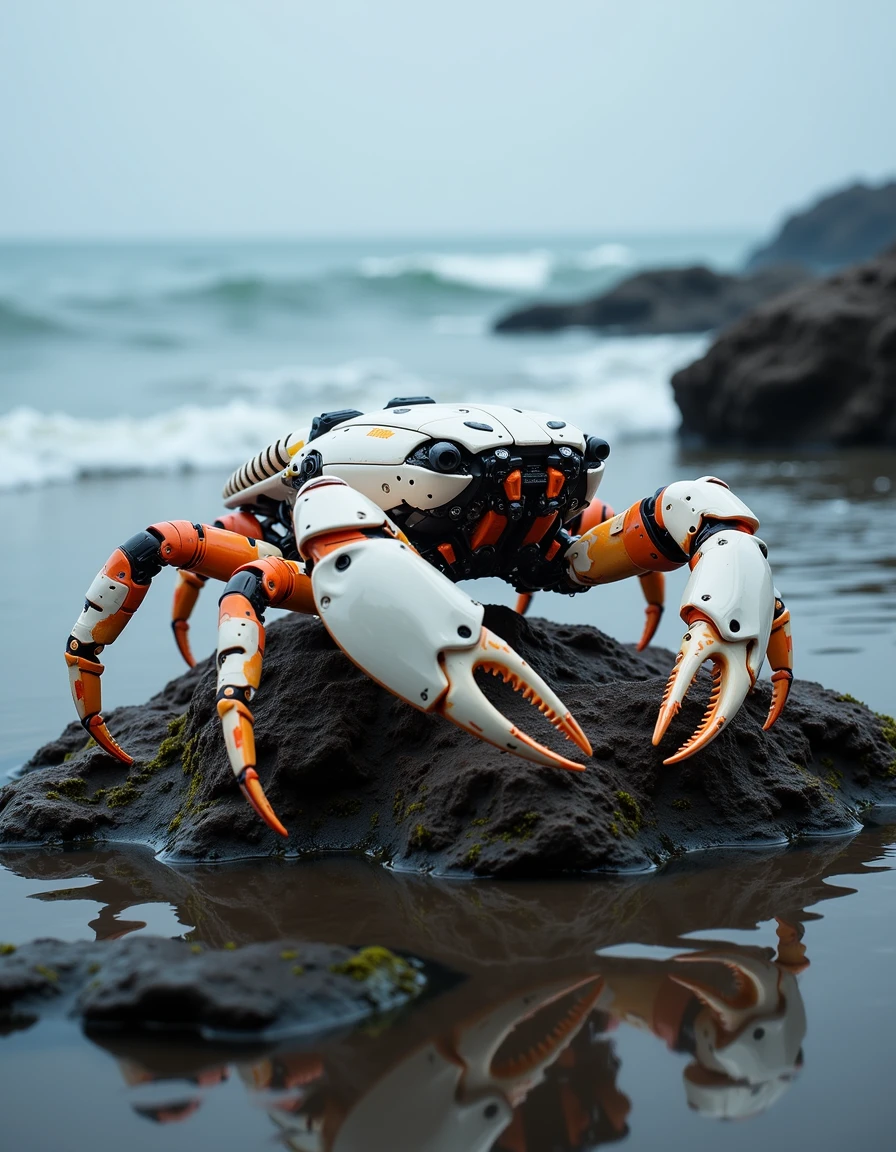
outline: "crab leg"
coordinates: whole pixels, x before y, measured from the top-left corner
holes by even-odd
[[[105,667],[98,658],[104,647],[117,639],[145,597],[152,579],[165,566],[169,565],[189,570],[203,576],[226,580],[236,568],[252,560],[279,551],[266,543],[253,541],[232,532],[186,521],[159,523],[131,538],[114,552],[89,587],[83,609],[67,642],[65,656],[69,671],[72,694],[81,723],[100,746],[125,764],[134,762],[111,735],[103,718],[100,679]]]
[[[172,628],[178,649],[187,664],[192,668],[196,662],[189,643],[189,619],[195,607],[200,593],[208,578],[191,571],[181,570],[178,575],[178,581],[174,594],[172,608]],[[252,544],[263,539],[263,529],[256,517],[244,510],[223,515],[214,521],[213,527],[246,536]],[[261,555],[270,553],[262,550]]]
[[[789,612],[776,592],[775,607],[771,633],[768,645],[767,654],[772,671],[772,695],[769,712],[763,727],[766,731],[774,724],[782,712],[788,697],[793,678],[793,654]]]
[[[589,586],[640,575],[648,601],[648,621],[639,648],[649,641],[659,617],[662,601],[661,574],[688,563],[692,572],[682,599],[681,615],[688,626],[677,661],[667,684],[652,740],[658,745],[679,708],[701,665],[708,660],[713,664],[713,689],[699,728],[666,763],[674,763],[704,748],[733,718],[758,676],[768,646],[776,676],[767,728],[777,718],[785,701],[790,678],[789,625],[781,604],[781,625],[774,641],[770,641],[776,601],[764,543],[754,535],[759,523],[749,508],[717,478],[706,476],[693,481],[678,481],[585,533],[566,551],[571,581]]]
[[[220,601],[217,659],[218,673],[216,705],[221,722],[229,761],[245,797],[268,826],[282,836],[289,835],[268,801],[256,771],[257,762],[254,735],[254,718],[249,705],[260,683],[264,650],[263,613],[268,606],[313,614],[315,609],[309,581],[295,562],[272,556],[241,569],[228,582]]]
[[[665,578],[663,572],[647,572],[638,579],[647,604],[645,612],[645,620],[643,633],[636,646],[636,651],[643,651],[649,644],[653,638],[659,625],[664,608],[665,588]]]

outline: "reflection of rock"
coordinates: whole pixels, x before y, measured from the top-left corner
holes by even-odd
[[[326,940],[348,945],[373,936],[405,954],[433,956],[456,970],[483,976],[498,970],[505,994],[543,968],[552,977],[582,972],[582,958],[598,949],[631,942],[682,949],[694,933],[749,930],[777,915],[794,922],[819,919],[817,906],[852,892],[835,878],[870,874],[879,869],[867,863],[881,846],[893,840],[892,828],[847,839],[828,837],[802,850],[724,852],[710,855],[711,869],[701,857],[672,862],[661,874],[640,873],[600,877],[598,900],[593,877],[477,884],[385,869],[362,857],[347,856],[295,861],[254,860],[220,866],[164,864],[147,849],[126,845],[64,854],[30,849],[1,852],[0,863],[14,874],[39,881],[43,899],[90,902],[106,905],[92,925],[107,938],[118,935],[118,920],[129,918],[129,909],[153,902],[172,907],[190,943],[216,948],[263,939]],[[94,885],[71,887],[73,879],[95,877]],[[49,891],[50,880],[57,880],[58,891]]]
[[[896,444],[896,251],[895,247],[880,258],[796,290],[761,307],[721,335],[703,358],[676,374],[671,382],[681,412],[683,435],[716,448],[726,445]]]
[[[790,216],[772,240],[755,251],[750,259],[750,266],[755,268],[784,261],[798,261],[822,271],[871,258],[896,240],[896,181],[876,187],[858,183],[824,197],[807,209]]]
[[[197,1032],[205,1037],[224,1035],[262,1036],[272,1029],[312,1035],[351,1025],[404,1005],[422,989],[425,980],[415,967],[384,949],[370,948],[359,951],[336,945],[282,942],[211,951],[180,941],[147,936],[134,936],[117,943],[70,943],[43,939],[0,954],[0,1016],[74,999],[73,1012],[88,1026],[111,1026]]]
[[[594,758],[581,775],[534,766],[476,741],[438,718],[418,713],[377,687],[343,657],[316,620],[293,616],[269,629],[264,682],[254,705],[260,774],[275,807],[291,832],[287,852],[359,848],[406,866],[510,876],[645,866],[688,848],[779,840],[801,833],[843,833],[856,828],[854,810],[896,797],[896,781],[889,772],[895,756],[879,718],[862,706],[809,683],[797,683],[783,718],[768,735],[760,730],[768,708],[769,687],[762,683],[736,720],[707,750],[678,766],[664,767],[661,760],[699,724],[703,702],[687,702],[663,751],[651,747],[652,726],[673,656],[664,652],[640,655],[591,629],[524,620],[508,609],[490,608],[485,621],[556,687],[595,744]],[[214,705],[214,670],[210,659],[141,708],[122,709],[110,716],[111,730],[138,759],[129,774],[96,747],[59,764],[66,751],[81,747],[84,735],[74,726],[34,759],[54,766],[29,772],[0,791],[0,843],[30,843],[90,836],[145,841],[182,858],[207,859],[281,851],[281,844],[242,799],[227,762]],[[503,685],[488,680],[514,724],[538,733],[538,713]],[[183,720],[175,718],[192,692]]]
[[[500,333],[555,331],[562,328],[579,327],[633,334],[684,333],[709,331],[727,325],[760,303],[789,289],[807,278],[807,273],[795,265],[769,268],[748,276],[720,274],[702,266],[643,271],[625,280],[604,294],[584,301],[569,303],[538,303],[510,312],[495,323],[494,330]]]

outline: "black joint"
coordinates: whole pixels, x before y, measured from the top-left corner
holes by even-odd
[[[216,695],[216,703],[223,700],[239,701],[248,706],[251,700],[251,689],[246,686],[225,685]]]
[[[363,415],[359,410],[347,409],[323,413],[313,418],[309,438],[309,442],[323,435],[345,421]]]
[[[83,658],[96,663],[100,663],[98,656],[99,652],[103,649],[104,645],[100,643],[79,641],[74,635],[70,635],[66,643],[66,653],[75,656]]]
[[[410,397],[394,397],[385,405],[385,409],[389,409],[401,406],[409,405],[432,404],[437,403],[434,399],[428,396],[412,396]]]
[[[226,585],[218,604],[229,594],[241,594],[247,599],[261,621],[264,611],[270,603],[265,591],[264,580],[260,574],[250,569],[239,571],[232,576]]]
[[[585,452],[585,457],[587,461],[592,463],[605,461],[610,456],[610,447],[607,441],[597,436],[588,436],[586,439]]]
[[[773,619],[776,619],[783,615],[786,610],[786,606],[782,600],[776,599],[773,615]]]
[[[161,537],[156,533],[148,529],[133,536],[120,546],[131,565],[131,577],[136,584],[148,585],[164,565],[161,552]]]
[[[691,548],[692,555],[702,548],[711,537],[723,531],[730,530],[739,530],[742,525],[737,521],[708,520],[703,522],[693,540]]]
[[[674,564],[683,564],[687,562],[687,555],[679,546],[670,533],[659,525],[655,515],[656,496],[643,499],[640,506],[641,520],[651,541],[659,553]],[[692,548],[692,555],[696,548],[696,543]]]

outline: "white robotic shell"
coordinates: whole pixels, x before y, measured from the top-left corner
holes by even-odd
[[[323,470],[323,475],[338,477],[366,496],[386,512],[403,504],[423,511],[440,507],[456,499],[472,481],[472,476],[456,474],[441,474],[422,467],[404,464],[403,465],[366,464],[327,464]]]
[[[584,450],[585,438],[581,430],[565,421],[561,429],[549,429],[547,423],[558,418],[548,413],[532,411],[523,411],[500,405],[434,404],[401,406],[352,418],[327,436],[351,427],[375,427],[420,432],[421,438],[450,439],[474,452],[512,444],[565,444]],[[489,424],[492,431],[470,428],[469,423]]]
[[[324,459],[325,473],[339,476],[354,484],[363,479],[362,491],[384,508],[395,507],[403,501],[417,507],[439,506],[453,498],[467,486],[470,477],[449,474],[431,481],[426,494],[437,484],[440,492],[432,491],[433,501],[415,502],[416,493],[407,491],[411,477],[417,482],[417,473],[400,473],[402,480],[375,479],[379,466],[404,464],[407,457],[426,440],[448,439],[473,452],[518,445],[558,444],[584,451],[585,437],[581,430],[565,421],[562,429],[548,429],[547,422],[555,419],[549,413],[517,410],[503,406],[419,404],[356,416],[303,446],[292,458],[289,468],[299,476],[303,460],[314,451]],[[262,495],[278,500],[292,500],[292,492],[278,474],[225,499],[225,507],[234,508],[253,504]],[[403,485],[400,498],[383,499],[382,483]],[[602,473],[593,468],[589,471],[588,500],[593,496]],[[369,466],[372,470],[368,478],[353,470],[351,478],[342,465]],[[469,423],[489,424],[491,431],[467,427]]]
[[[313,452],[319,453],[325,464],[400,464],[428,437],[423,431],[393,426],[389,421],[380,422],[365,417],[365,423],[359,423],[360,417],[352,421],[342,424],[305,445],[293,459],[293,466],[299,465],[306,456]]]

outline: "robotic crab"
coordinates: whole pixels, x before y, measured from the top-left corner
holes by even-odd
[[[100,652],[118,637],[164,565],[180,569],[174,600],[173,626],[179,650],[191,665],[188,618],[208,577],[226,581],[219,614],[217,707],[232,768],[247,799],[273,830],[287,835],[266,797],[257,774],[251,701],[260,684],[264,647],[263,613],[269,606],[318,615],[335,642],[367,675],[419,710],[439,713],[475,736],[536,763],[579,771],[584,765],[559,755],[521,731],[486,700],[472,677],[477,667],[502,676],[588,757],[592,751],[586,736],[556,694],[502,639],[483,627],[483,608],[455,585],[457,580],[497,575],[517,588],[521,612],[538,589],[570,594],[638,575],[648,602],[642,649],[654,634],[663,606],[663,572],[690,565],[680,613],[688,628],[661,703],[652,743],[659,744],[703,662],[712,661],[714,685],[698,730],[665,763],[674,763],[701,750],[730,722],[754,684],[767,654],[774,686],[766,729],[784,708],[793,674],[789,615],[776,591],[754,513],[717,477],[675,482],[617,514],[595,497],[610,449],[606,442],[546,413],[497,406],[436,404],[430,397],[395,398],[380,412],[338,411],[317,416],[309,429],[280,439],[233,473],[223,490],[228,513],[211,525],[179,521],[154,524],[117,548],[94,580],[65,649],[73,696],[83,726],[105,750],[128,765],[133,761],[111,736],[101,713]]]

